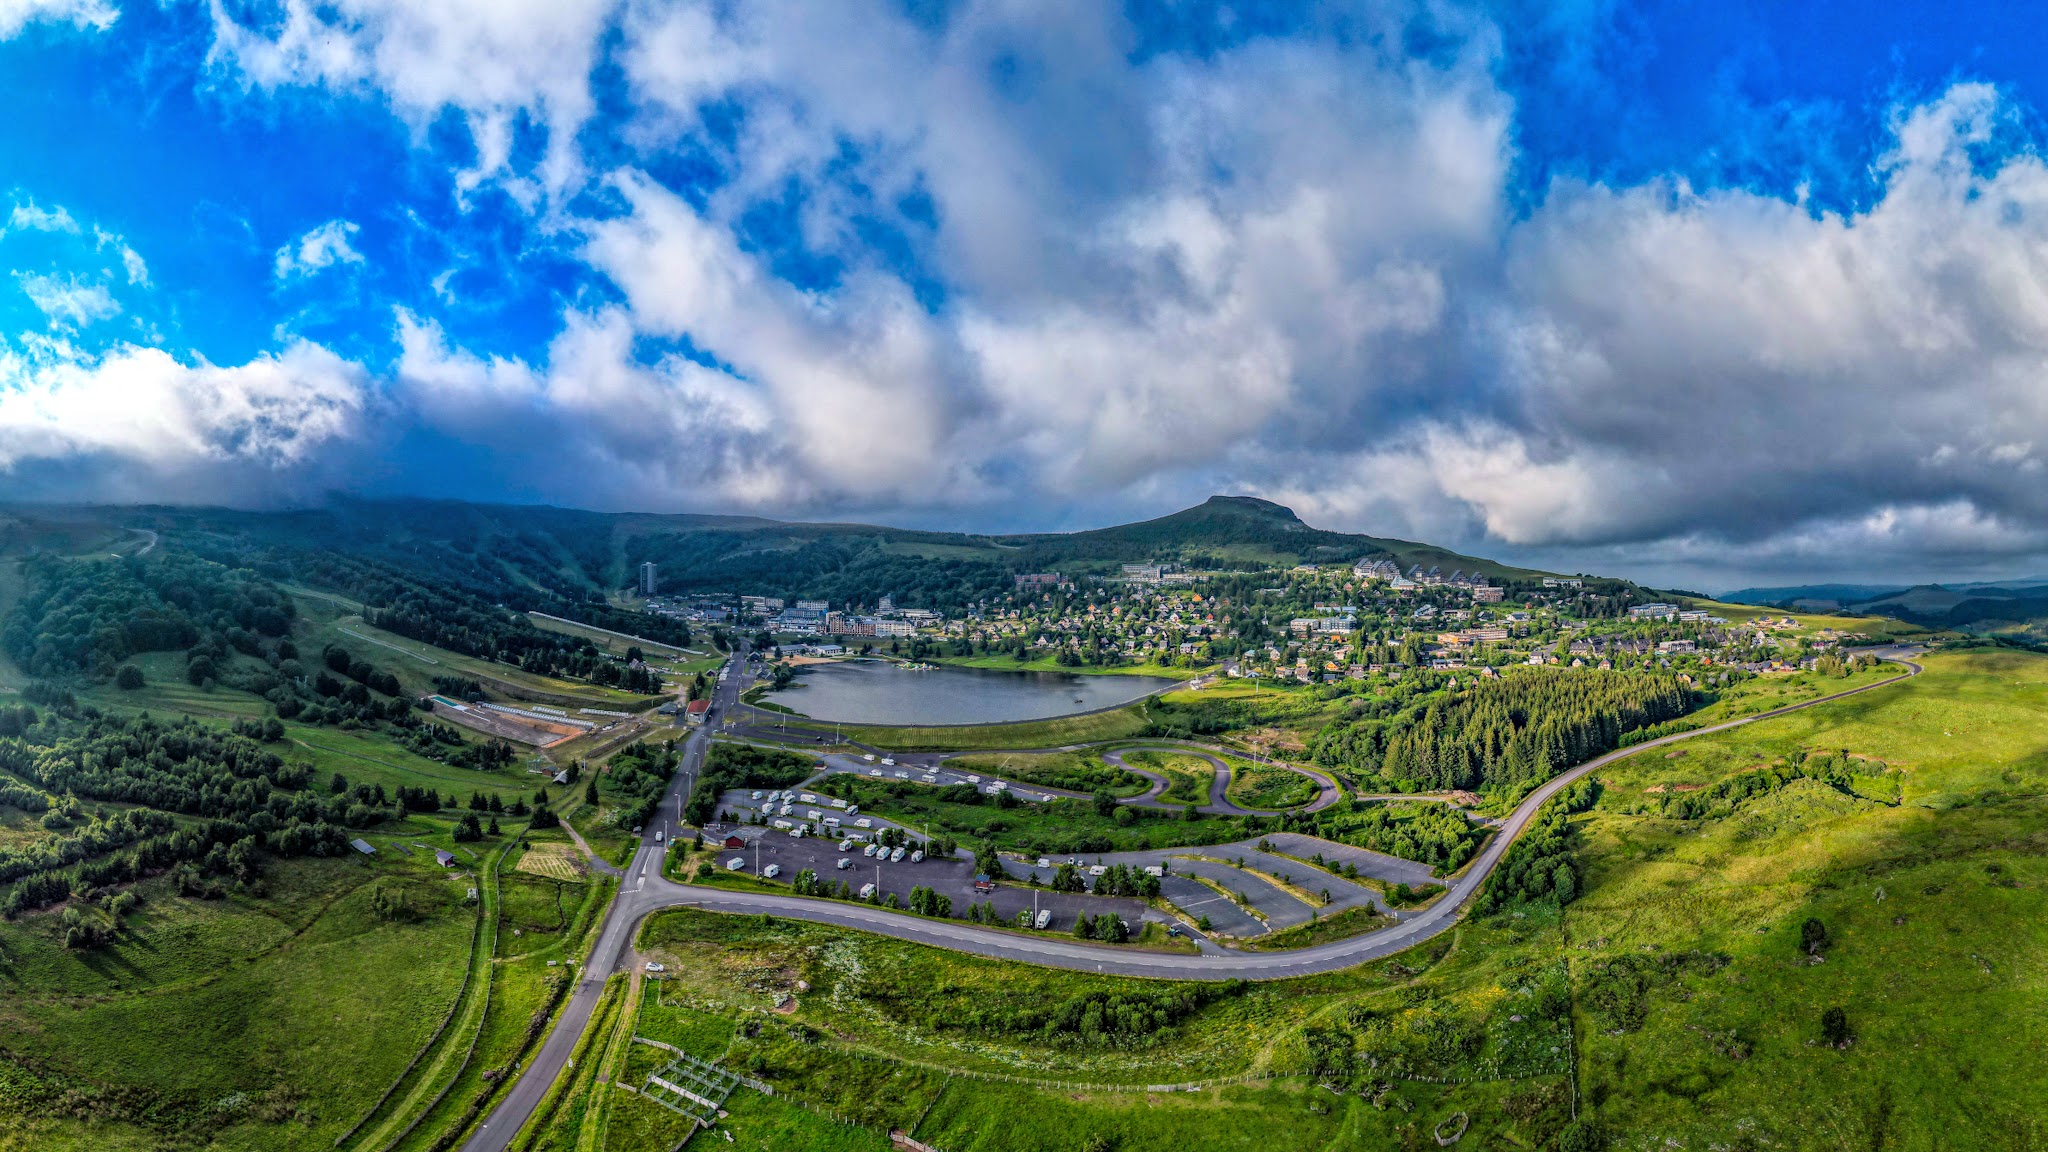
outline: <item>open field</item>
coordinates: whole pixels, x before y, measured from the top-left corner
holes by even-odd
[[[194,1140],[223,1148],[324,1147],[362,1115],[407,1064],[445,1014],[461,978],[475,912],[462,899],[467,882],[441,873],[430,855],[383,851],[377,858],[273,863],[258,894],[236,894],[218,903],[179,898],[163,880],[138,885],[143,901],[117,942],[83,954],[64,949],[53,912],[32,915],[1,928],[0,1077],[9,1087],[0,1097],[0,1147],[48,1149],[162,1146]],[[372,911],[370,892],[403,892],[410,916],[387,920]]]
[[[1212,764],[1202,756],[1146,750],[1123,753],[1125,763],[1159,773],[1171,783],[1159,799],[1164,802],[1178,804],[1206,804],[1216,775]]]
[[[1282,809],[1308,803],[1316,798],[1319,790],[1315,782],[1299,773],[1277,765],[1229,760],[1232,769],[1231,780],[1226,794],[1229,800],[1243,807],[1265,810]]]
[[[359,612],[333,596],[297,593],[301,612],[300,647],[314,653],[332,643],[396,675],[411,696],[430,692],[436,676],[458,676],[475,680],[490,692],[510,700],[574,708],[593,707],[630,711],[660,703],[660,697],[648,697],[584,682],[532,674],[512,666],[448,651],[370,626]]]

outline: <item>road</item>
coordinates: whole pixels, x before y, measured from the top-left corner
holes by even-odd
[[[627,951],[642,918],[660,904],[649,903],[666,890],[680,888],[659,876],[667,843],[681,827],[681,809],[701,771],[714,729],[735,706],[750,679],[745,672],[746,649],[743,643],[729,663],[731,673],[714,685],[707,720],[687,737],[681,761],[655,819],[643,828],[642,843],[620,878],[619,890],[600,930],[588,964],[582,971],[557,1023],[540,1049],[464,1146],[466,1152],[504,1152],[566,1067],[576,1045],[588,1025],[606,981]]]
[[[650,839],[657,828],[672,832],[679,824],[680,807],[708,746],[708,731],[736,698],[747,677],[738,671],[714,692],[712,719],[692,737],[663,811],[629,867],[584,974],[556,1026],[539,1053],[465,1148],[470,1152],[502,1152],[562,1071],[592,1014],[606,977],[614,971],[643,918],[664,908],[691,907],[726,913],[770,914],[856,929],[994,958],[1115,975],[1198,980],[1275,980],[1334,971],[1392,956],[1450,928],[1536,812],[1557,793],[1600,768],[1651,749],[1728,730],[1899,683],[1922,672],[1908,649],[1872,653],[1904,664],[1906,673],[1861,687],[1619,749],[1564,772],[1531,793],[1502,824],[1501,829],[1438,902],[1399,924],[1373,933],[1300,950],[1265,953],[1209,952],[1194,955],[1129,951],[1054,938],[1030,937],[976,928],[964,922],[928,920],[858,904],[677,885],[659,875],[663,848]]]
[[[1225,815],[1279,815],[1278,811],[1247,809],[1228,799],[1227,790],[1232,778],[1230,766],[1217,755],[1191,747],[1161,745],[1123,748],[1104,752],[1101,757],[1111,765],[1148,779],[1154,786],[1142,796],[1126,799],[1122,803],[1165,808],[1178,808],[1183,806],[1163,802],[1158,799],[1172,784],[1163,774],[1125,762],[1124,755],[1135,752],[1151,752],[1194,756],[1207,761],[1213,769],[1209,800],[1200,810]],[[1275,759],[1269,763],[1304,776],[1318,787],[1318,796],[1301,811],[1313,813],[1335,805],[1342,797],[1342,791],[1332,779]]]

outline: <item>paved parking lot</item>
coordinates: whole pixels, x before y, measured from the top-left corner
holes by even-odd
[[[798,838],[761,826],[722,824],[705,828],[706,844],[713,844],[732,833],[749,842],[745,848],[720,850],[715,861],[722,870],[735,857],[743,862],[740,871],[753,876],[757,869],[779,864],[781,871],[775,880],[787,884],[801,869],[813,868],[824,881],[844,880],[857,891],[863,884],[874,883],[882,894],[895,893],[906,906],[912,887],[925,886],[951,897],[955,918],[963,917],[969,903],[988,902],[1008,921],[1020,911],[1052,910],[1048,931],[1067,931],[1080,914],[1095,916],[1114,911],[1135,929],[1145,918],[1164,922],[1168,918],[1135,899],[1052,892],[1013,882],[998,882],[992,894],[975,893],[972,859],[927,858],[914,863],[908,858],[892,863],[864,856],[859,846],[842,853],[836,839],[810,836]],[[851,867],[838,867],[843,860]]]

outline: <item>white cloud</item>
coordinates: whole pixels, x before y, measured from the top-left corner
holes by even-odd
[[[60,347],[0,352],[0,471],[29,491],[29,478],[40,478],[41,491],[65,490],[65,475],[85,465],[94,475],[83,489],[106,499],[159,500],[278,499],[283,480],[319,470],[325,452],[363,436],[362,417],[370,398],[363,370],[316,345],[298,343],[235,367],[183,362],[158,349],[122,346],[96,359]]]
[[[343,220],[332,220],[315,227],[277,250],[274,257],[274,276],[278,279],[309,276],[338,264],[362,264],[365,258],[350,245],[350,238],[359,231],[359,225]]]
[[[119,9],[107,0],[0,0],[0,39],[10,38],[22,31],[28,24],[37,22],[68,23],[77,28],[103,31],[109,28],[119,19]]]
[[[420,319],[402,322],[404,394],[435,425],[478,440],[493,417],[552,425],[577,449],[550,481],[565,501],[623,474],[661,491],[826,509],[1178,498],[1225,486],[1282,495],[1335,526],[1536,550],[1654,545],[1679,564],[1698,551],[1800,558],[1807,541],[1996,552],[2038,548],[2048,511],[2048,165],[1995,128],[2015,114],[1992,88],[1968,83],[1896,112],[1866,207],[1840,212],[1742,189],[1695,189],[1673,178],[1620,187],[1562,181],[1510,209],[1514,105],[1496,84],[1498,33],[1453,6],[1359,5],[1341,26],[1194,55],[1141,52],[1117,5],[961,4],[920,23],[886,0],[627,0],[409,5],[390,0],[286,0],[239,20],[216,0],[214,60],[262,88],[307,84],[378,94],[418,130],[452,108],[478,144],[462,187],[493,178],[550,210],[537,243],[580,235],[584,260],[620,290],[622,309],[574,302],[543,365],[472,354]],[[614,196],[615,215],[576,220],[563,193],[583,187],[577,133],[605,132],[630,157],[576,211]],[[331,247],[286,246],[278,274],[358,258],[340,221]],[[623,78],[631,122],[593,125],[592,71]],[[679,151],[720,178],[681,196],[655,180]],[[780,246],[824,272],[801,288],[779,277]],[[764,204],[789,215],[792,235],[764,235],[744,222]],[[638,353],[685,341],[721,367]],[[545,134],[539,162],[513,159],[520,126]],[[1414,22],[1430,23],[1428,59],[1400,55]]]
[[[397,368],[399,396],[426,426],[462,441],[489,446],[518,463],[524,482],[548,489],[568,489],[627,506],[709,497],[750,505],[798,498],[778,464],[784,453],[768,406],[749,384],[673,354],[645,364],[635,357],[633,329],[623,312],[609,308],[598,313],[569,313],[543,368],[450,348],[439,326],[402,312],[397,320],[402,356]]]
[[[621,287],[638,331],[666,338],[686,337],[732,367],[759,390],[798,453],[786,462],[792,488],[814,484],[824,493],[862,499],[899,499],[965,478],[947,475],[956,458],[950,438],[959,428],[959,402],[942,335],[901,284],[883,275],[858,274],[831,297],[806,296],[764,271],[730,234],[679,198],[637,173],[616,175],[613,186],[632,208],[628,216],[591,224],[584,257]],[[865,430],[887,436],[887,449],[879,451]]]
[[[32,201],[14,205],[9,216],[8,225],[10,229],[77,234],[80,229],[76,221],[62,205],[50,210],[42,209]]]
[[[119,314],[122,309],[104,286],[85,282],[74,276],[18,274],[18,280],[23,291],[48,319],[52,327],[63,329],[78,329]]]
[[[230,8],[223,0],[210,0],[215,38],[210,58],[256,87],[312,86],[381,93],[420,133],[446,107],[462,112],[476,148],[475,162],[462,178],[465,188],[509,172],[515,131],[526,118],[547,130],[549,142],[538,173],[544,190],[557,193],[574,186],[581,175],[573,138],[593,110],[589,76],[597,60],[598,44],[616,9],[615,0],[449,0],[429,4],[410,0],[339,0],[333,3],[287,0]]]

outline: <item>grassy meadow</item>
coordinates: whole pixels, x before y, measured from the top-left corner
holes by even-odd
[[[2033,1148],[2045,1135],[2032,1103],[2048,1074],[2048,971],[2048,657],[1983,650],[1933,654],[1916,680],[1628,759],[1602,770],[1598,804],[1575,820],[1580,896],[1563,911],[1532,905],[1472,921],[1393,959],[1323,977],[1250,985],[1208,1002],[1155,1037],[1066,1043],[982,1009],[1050,1012],[1074,997],[1143,995],[1171,985],[1003,964],[820,926],[672,911],[649,922],[642,947],[679,963],[662,996],[688,1013],[669,1028],[707,1053],[725,1041],[728,1062],[873,1133],[915,1123],[915,1136],[945,1150],[1433,1148],[1433,1127],[1465,1112],[1468,1147],[1554,1147],[1575,1107],[1608,1146],[1631,1149]],[[1760,768],[1816,758],[1850,767],[1832,783],[1809,775],[1685,820],[1666,815],[1666,802]],[[1315,1086],[1330,1036],[1341,1034],[1355,1059],[1343,1095]],[[849,1129],[836,1125],[780,1147],[836,1149]],[[1822,1012],[1840,1007],[1848,1045],[1823,1042]],[[1818,962],[1800,943],[1807,918],[1825,927]],[[1143,1092],[1144,1084],[1221,1081],[1195,1092]],[[1009,1079],[935,1078],[945,1069]]]
[[[1215,778],[1215,768],[1206,758],[1190,754],[1145,750],[1125,753],[1123,759],[1128,764],[1159,773],[1169,781],[1169,786],[1159,799],[1167,803],[1186,804],[1204,804],[1208,802],[1211,788]]]

